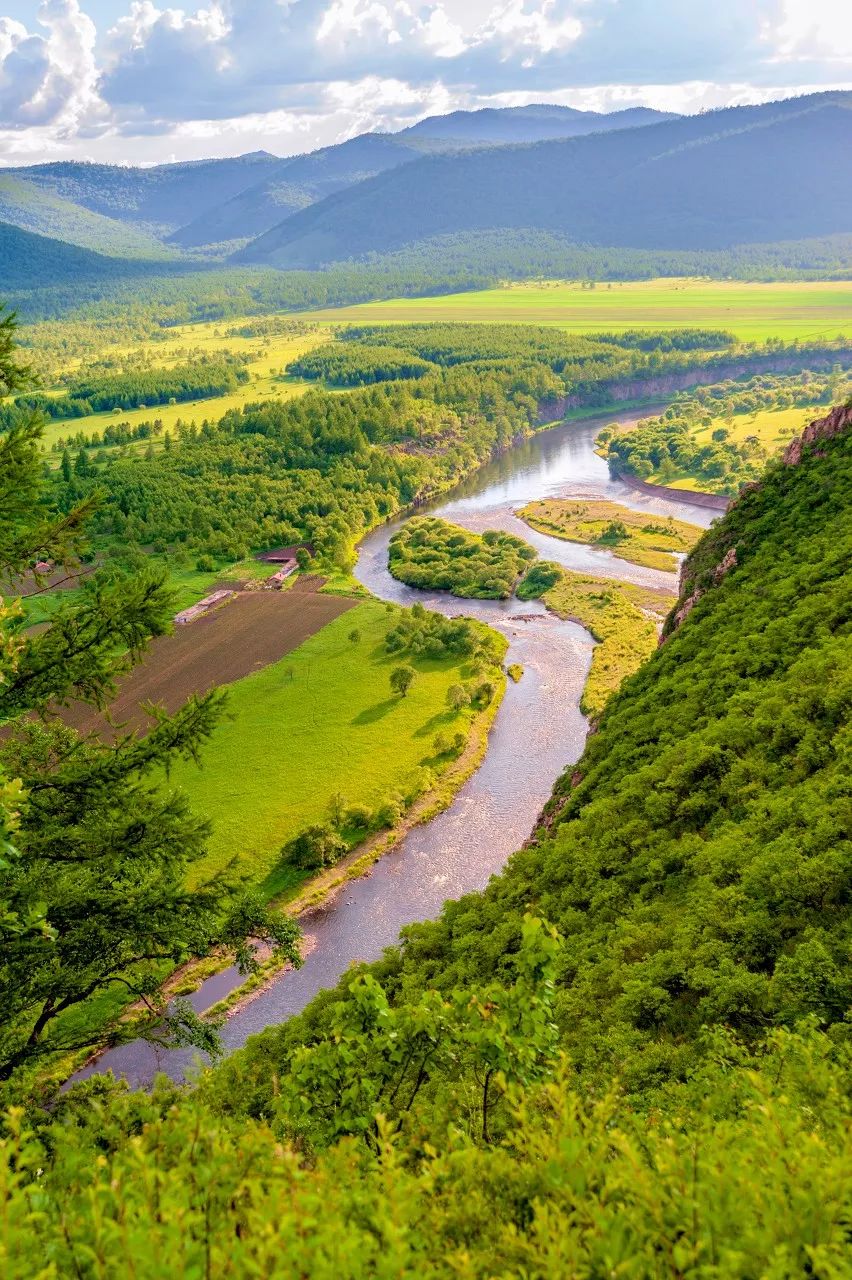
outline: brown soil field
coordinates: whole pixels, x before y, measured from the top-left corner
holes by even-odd
[[[194,693],[202,694],[215,687],[236,681],[278,660],[355,604],[355,600],[337,596],[289,592],[259,591],[243,592],[217,610],[189,624],[177,627],[172,635],[161,637],[152,642],[141,663],[119,682],[118,692],[106,715],[85,704],[75,703],[62,711],[62,720],[84,733],[95,732],[109,740],[129,731],[146,731],[152,722],[139,703],[147,702],[162,706],[172,714]]]

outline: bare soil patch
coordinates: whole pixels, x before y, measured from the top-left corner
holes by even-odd
[[[62,711],[62,720],[82,732],[95,732],[108,739],[130,730],[145,732],[153,722],[140,703],[154,703],[173,713],[194,693],[202,694],[219,685],[231,683],[275,662],[355,604],[355,600],[337,596],[289,592],[257,591],[241,593],[221,608],[154,641],[141,662],[119,684],[118,693],[106,714],[79,702]]]

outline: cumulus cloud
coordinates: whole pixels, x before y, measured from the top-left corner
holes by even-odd
[[[690,109],[732,100],[751,100],[849,78],[852,31],[843,0],[717,0],[703,7],[678,0],[202,0],[162,6],[162,0],[99,0],[115,14],[99,33],[77,0],[42,0],[34,30],[11,18],[0,19],[0,149],[16,154],[68,152],[76,139],[103,139],[100,151],[127,158],[126,139],[135,138],[134,156],[146,155],[168,135],[179,154],[257,143],[282,152],[326,144],[369,128],[397,128],[426,114],[499,102],[549,100],[576,106],[645,104]]]
[[[99,115],[100,107],[96,89],[97,71],[95,56],[96,31],[93,21],[80,9],[78,0],[44,0],[37,12],[37,21],[46,34],[29,32],[20,22],[0,17],[0,127],[11,128],[52,125],[59,129],[72,130],[90,116]]]

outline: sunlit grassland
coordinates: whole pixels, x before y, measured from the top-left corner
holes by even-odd
[[[593,290],[579,284],[558,281],[517,284],[482,291],[416,299],[398,299],[303,314],[303,319],[354,323],[431,322],[452,321],[541,324],[578,332],[648,328],[712,327],[730,329],[742,341],[827,337],[852,334],[852,282],[741,283],[681,278],[597,285]]]
[[[206,858],[194,868],[193,881],[220,870],[235,857],[239,874],[271,895],[296,887],[305,876],[281,862],[280,846],[307,826],[327,820],[330,800],[339,793],[349,805],[364,804],[373,809],[395,795],[410,799],[429,782],[431,771],[446,768],[450,758],[434,756],[433,739],[437,733],[467,729],[470,711],[451,712],[446,705],[447,689],[471,674],[465,664],[453,658],[437,661],[386,654],[383,640],[393,622],[384,605],[371,601],[356,605],[280,661],[230,686],[227,717],[217,728],[200,768],[188,761],[173,766],[169,780],[187,795],[195,812],[205,815],[213,824]],[[404,698],[391,693],[389,675],[401,661],[412,663],[418,676]]]
[[[318,384],[283,375],[287,364],[329,337],[326,326],[304,334],[254,337],[223,336],[225,328],[240,322],[231,320],[228,324],[185,325],[175,329],[165,341],[148,342],[135,347],[106,347],[92,353],[92,359],[119,358],[123,355],[147,355],[154,367],[169,368],[201,353],[212,356],[222,352],[250,354],[256,356],[246,367],[250,380],[229,394],[170,405],[154,405],[132,410],[110,410],[85,417],[54,420],[46,424],[43,439],[47,451],[57,441],[82,432],[87,435],[103,431],[107,425],[121,423],[133,427],[145,422],[162,421],[164,430],[174,431],[178,423],[201,425],[204,420],[217,421],[229,411],[258,401],[291,399]],[[146,450],[149,442],[143,441],[126,447],[130,453]],[[80,362],[69,362],[67,372],[74,373]],[[162,447],[161,436],[152,441],[155,449]],[[63,393],[61,389],[52,389],[55,395]]]
[[[616,557],[651,568],[671,572],[677,568],[676,554],[689,551],[704,531],[694,524],[644,512],[637,512],[612,502],[554,498],[531,502],[517,514],[533,528],[555,537],[608,549]],[[614,525],[621,526],[616,537]]]
[[[675,601],[675,595],[628,583],[564,570],[561,581],[543,596],[546,606],[561,617],[578,622],[588,630],[597,642],[593,655],[591,668],[580,702],[581,711],[593,717],[599,717],[608,699],[628,676],[634,673],[657,647],[657,624],[661,622]]]
[[[694,425],[692,433],[699,444],[703,446],[711,444],[714,431],[725,429],[730,440],[740,444],[750,437],[756,437],[769,457],[779,452],[812,421],[825,415],[828,406],[816,406],[760,411],[756,413],[738,414],[730,418],[716,417],[707,425]],[[703,489],[703,482],[687,474],[669,469],[663,473],[657,473],[648,477],[650,483],[660,483],[672,488],[693,489]]]

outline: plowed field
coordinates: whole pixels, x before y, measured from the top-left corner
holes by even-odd
[[[83,732],[100,731],[108,738],[130,730],[146,730],[152,721],[139,704],[147,702],[162,705],[170,713],[178,709],[192,693],[202,694],[217,686],[234,682],[277,661],[356,603],[348,598],[318,594],[267,591],[241,593],[217,610],[154,641],[140,664],[120,682],[118,693],[109,710],[109,724],[102,715],[90,707],[77,703],[62,714],[65,721]]]

